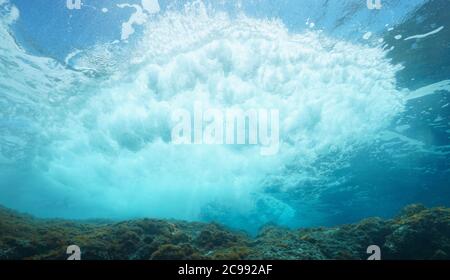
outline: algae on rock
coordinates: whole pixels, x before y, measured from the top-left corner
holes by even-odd
[[[368,218],[358,223],[327,228],[290,229],[271,225],[262,228],[257,236],[253,238],[246,233],[232,230],[218,224],[168,220],[144,219],[119,222],[107,221],[75,221],[40,219],[0,207],[0,259],[67,259],[66,247],[75,243],[82,249],[82,259],[119,260],[157,259],[170,260],[207,259],[287,259],[292,260],[351,259],[367,259],[366,248],[371,245],[380,245],[383,259],[450,259],[450,209],[441,207],[428,209],[421,205],[412,205],[405,208],[400,215],[392,219]]]

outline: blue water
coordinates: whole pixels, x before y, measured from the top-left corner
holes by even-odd
[[[221,1],[85,0],[80,9],[67,9],[65,0],[0,0],[0,204],[41,217],[125,219],[139,217],[151,217],[220,222],[235,227],[252,231],[267,223],[298,227],[350,223],[369,216],[391,217],[408,203],[450,206],[450,32],[449,1],[408,1],[384,0],[382,10],[368,10],[365,0],[330,1],[284,0]],[[262,156],[257,147],[217,145],[174,145],[171,141],[171,110],[190,106],[199,99],[220,108],[242,107],[275,108],[280,111],[280,149],[276,155]]]

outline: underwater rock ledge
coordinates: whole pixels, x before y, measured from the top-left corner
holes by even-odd
[[[394,219],[367,218],[357,223],[328,228],[289,229],[275,226],[267,226],[254,238],[243,232],[234,231],[218,224],[169,220],[143,219],[119,222],[103,221],[75,221],[38,219],[0,206],[0,259],[67,259],[66,250],[68,246],[74,244],[80,246],[82,253],[82,259],[118,260],[161,259],[169,260],[204,259],[296,259],[300,260],[335,259],[367,259],[366,248],[371,245],[378,245],[381,249],[382,259],[450,259],[450,208],[426,208],[422,205],[416,204],[407,207]]]

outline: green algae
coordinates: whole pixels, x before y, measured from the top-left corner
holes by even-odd
[[[235,231],[218,224],[167,220],[148,219],[132,220],[120,222],[106,221],[73,221],[38,219],[26,214],[21,214],[6,208],[0,207],[0,259],[29,259],[34,260],[57,259],[67,259],[66,250],[68,246],[74,244],[82,249],[82,259],[114,260],[175,260],[208,259],[233,260],[258,259],[316,260],[325,259],[367,259],[366,248],[371,245],[378,245],[381,249],[383,259],[450,259],[450,209],[441,207],[428,209],[422,205],[412,205],[407,207],[394,219],[367,218],[357,223],[328,228],[289,229],[272,225],[262,228],[256,237],[252,237],[243,232]]]

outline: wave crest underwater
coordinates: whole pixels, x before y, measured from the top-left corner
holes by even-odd
[[[397,88],[395,76],[401,67],[390,63],[382,47],[361,45],[330,38],[319,31],[309,31],[299,34],[291,33],[280,20],[255,19],[242,14],[233,17],[223,12],[209,10],[200,1],[185,6],[182,11],[168,11],[149,20],[144,27],[144,33],[138,42],[125,51],[120,43],[103,45],[80,52],[70,59],[70,69],[50,59],[34,57],[13,45],[1,46],[1,58],[22,57],[23,64],[9,65],[1,78],[0,87],[8,85],[9,94],[2,98],[3,113],[1,163],[1,203],[42,216],[78,218],[102,217],[123,218],[139,216],[199,220],[209,215],[226,221],[227,217],[247,217],[247,224],[277,223],[292,224],[297,208],[266,192],[275,185],[286,193],[308,187],[312,200],[325,186],[311,183],[323,181],[330,173],[348,163],[347,157],[363,146],[370,145],[404,108],[404,94]],[[215,108],[274,108],[280,111],[280,147],[278,155],[261,156],[258,148],[253,146],[203,145],[172,145],[170,137],[173,124],[170,117],[173,108],[191,108],[196,100]],[[2,26],[2,41],[14,42]],[[20,79],[15,79],[13,73],[21,73]],[[18,84],[11,88],[11,79]],[[224,213],[214,216],[213,211]]]

